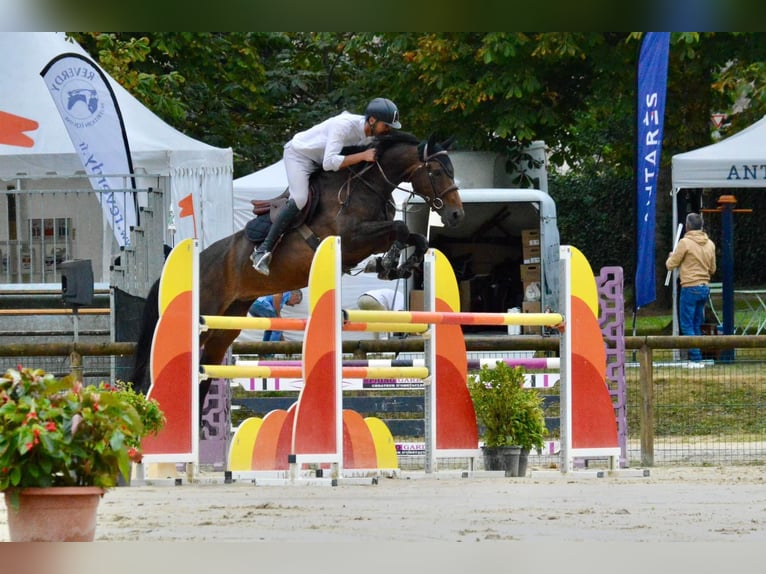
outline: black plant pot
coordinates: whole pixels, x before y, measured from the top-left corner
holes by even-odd
[[[521,448],[517,446],[503,446],[499,447],[482,447],[484,462],[484,470],[501,470],[505,472],[505,476],[511,477],[515,477],[519,475],[519,463]]]
[[[527,473],[527,466],[530,449],[526,448],[522,448],[520,452],[518,468],[518,472],[517,476],[521,477],[525,477]]]

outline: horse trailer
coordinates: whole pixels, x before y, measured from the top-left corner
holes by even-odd
[[[506,312],[510,310],[529,312],[559,311],[559,239],[555,202],[546,192],[536,189],[494,188],[460,189],[466,216],[459,227],[443,227],[438,216],[430,214],[422,199],[415,196],[406,200],[404,207],[404,218],[411,230],[428,236],[429,246],[442,252],[451,263],[458,281],[461,311],[478,312]],[[422,308],[422,277],[414,277],[407,280],[406,286],[410,311]],[[492,326],[464,326],[464,332],[480,331],[492,335]],[[526,327],[523,332],[531,334],[539,333],[540,327]]]

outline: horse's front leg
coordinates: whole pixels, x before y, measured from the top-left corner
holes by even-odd
[[[370,272],[375,272],[380,279],[391,280],[399,278],[409,278],[414,270],[421,264],[428,246],[425,236],[418,234],[409,233],[406,243],[398,240],[393,243],[391,247],[384,255],[369,263],[365,271]],[[411,255],[399,266],[400,252],[408,247],[413,247],[414,249]]]
[[[414,233],[410,233],[408,239],[407,244],[415,248],[413,252],[397,270],[400,278],[401,277],[405,278],[411,276],[413,270],[415,269],[423,262],[424,256],[428,248],[428,243],[426,237],[420,234]]]

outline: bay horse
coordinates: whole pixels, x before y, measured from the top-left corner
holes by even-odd
[[[337,172],[317,171],[310,180],[315,197],[306,209],[313,205],[311,215],[305,223],[313,235],[314,247],[296,227],[287,231],[276,247],[268,276],[255,272],[250,257],[255,244],[240,230],[209,245],[199,255],[200,285],[200,315],[245,316],[256,297],[306,287],[316,245],[329,235],[341,237],[342,267],[345,273],[372,254],[385,254],[374,259],[375,272],[382,279],[408,277],[421,262],[428,247],[426,236],[410,232],[403,220],[394,220],[395,210],[392,193],[403,182],[410,182],[413,193],[423,198],[429,208],[437,212],[445,226],[458,226],[465,214],[454,176],[454,169],[447,153],[452,139],[439,143],[433,135],[425,142],[406,132],[394,131],[373,139],[371,145],[376,146],[376,162],[356,165]],[[149,358],[154,328],[158,320],[158,279],[151,288],[146,300],[131,380],[137,391],[146,393],[150,387]],[[209,330],[200,335],[200,364],[222,364],[228,349],[240,332],[236,330]],[[211,382],[209,378],[200,383],[200,402],[201,406]],[[415,251],[400,265],[400,251],[413,246]]]

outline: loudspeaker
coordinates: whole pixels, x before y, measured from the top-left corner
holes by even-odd
[[[71,260],[62,262],[58,267],[61,273],[62,291],[63,301],[67,304],[73,306],[83,306],[92,305],[93,301],[94,287],[94,280],[91,260],[85,259],[83,260]]]

